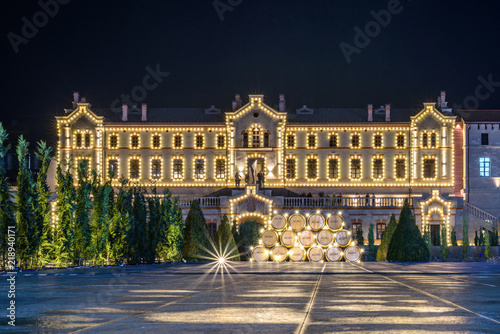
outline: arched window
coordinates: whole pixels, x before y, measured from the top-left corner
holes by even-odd
[[[252,147],[260,147],[260,130],[258,127],[254,127],[252,131]]]

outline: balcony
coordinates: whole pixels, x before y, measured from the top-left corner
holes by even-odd
[[[287,208],[358,208],[368,208],[372,207],[381,208],[399,208],[403,206],[404,201],[408,197],[372,197],[368,198],[362,197],[338,197],[334,198],[324,197],[317,198],[307,197],[286,197],[284,200],[284,207]],[[411,207],[413,204],[413,199],[409,199]]]

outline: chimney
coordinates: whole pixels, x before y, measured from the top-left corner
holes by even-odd
[[[373,104],[368,104],[368,122],[373,122]]]
[[[279,112],[285,112],[285,98],[284,94],[280,94],[279,97]]]
[[[234,101],[232,103],[232,111],[235,111],[237,108],[237,103],[238,102]]]
[[[240,94],[237,94],[235,95],[236,107],[239,108],[242,106],[242,102],[240,96]]]
[[[80,96],[79,92],[74,92],[73,95],[73,108],[76,108],[77,107],[77,103],[79,103],[80,97],[78,96]]]
[[[447,108],[446,96],[446,92],[445,91],[441,91],[441,104],[440,102],[441,108]]]
[[[142,114],[141,121],[147,121],[147,105],[146,103],[142,103]]]
[[[391,106],[390,104],[386,104],[385,107],[385,121],[388,122],[390,121],[390,110]]]
[[[123,104],[122,107],[122,121],[125,122],[128,120],[128,106],[125,104]]]

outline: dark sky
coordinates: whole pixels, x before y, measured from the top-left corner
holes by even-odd
[[[441,90],[446,90],[450,104],[461,103],[469,96],[475,96],[480,76],[500,82],[500,26],[498,1],[400,1],[388,24],[373,32],[368,45],[362,45],[348,63],[339,45],[343,42],[355,46],[355,26],[364,31],[367,24],[374,29],[372,11],[387,10],[395,1],[323,1],[219,0],[218,4],[236,4],[222,14],[222,22],[213,1],[199,1],[59,0],[68,4],[59,5],[58,12],[45,22],[38,1],[2,1],[0,6],[2,35],[2,108],[0,121],[8,124],[14,119],[32,125],[32,140],[51,137],[54,130],[54,116],[71,105],[73,91],[79,91],[95,107],[107,107],[122,94],[140,91],[148,67],[170,73],[157,87],[148,91],[145,99],[136,102],[147,102],[150,107],[215,107],[228,108],[235,94],[263,93],[271,106],[277,105],[278,93],[285,93],[288,107],[295,108],[305,105],[312,107],[364,107],[368,103],[379,105],[390,102],[393,107],[415,107],[426,101],[434,101]],[[8,37],[16,35],[22,39],[25,22],[33,23],[35,17],[40,26],[36,35],[19,42],[17,54]],[[487,98],[480,98],[479,108],[500,108],[500,83]],[[56,0],[41,0],[52,3]]]

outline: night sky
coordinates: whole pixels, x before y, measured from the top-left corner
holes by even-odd
[[[134,1],[60,0],[58,12],[45,22],[38,1],[1,1],[2,55],[2,108],[0,121],[8,125],[14,120],[31,125],[31,140],[50,139],[54,134],[54,116],[71,106],[73,91],[79,91],[94,107],[110,107],[113,101],[143,85],[143,79],[148,73],[147,67],[169,73],[155,88],[148,91],[145,99],[133,102],[147,102],[150,107],[208,107],[212,105],[227,110],[236,92],[245,98],[252,93],[265,93],[266,102],[273,107],[278,103],[278,94],[284,93],[289,107],[294,109],[306,105],[310,107],[365,107],[368,102],[377,106],[389,102],[394,107],[417,107],[426,101],[435,101],[441,90],[446,90],[449,104],[462,104],[466,97],[475,95],[480,76],[500,82],[499,1],[407,1],[336,1],[261,1],[241,0],[199,1]],[[348,62],[340,47],[341,42],[355,47],[355,26],[364,31],[367,25],[372,28],[369,44],[359,46]],[[500,84],[490,87],[490,97],[480,99],[479,108],[500,108]],[[389,24],[369,24],[375,20],[370,11],[379,12],[391,8]],[[24,40],[23,29],[26,21],[33,23],[35,16],[40,26],[36,35]],[[17,41],[17,54],[9,37]],[[50,4],[56,0],[41,0]]]

